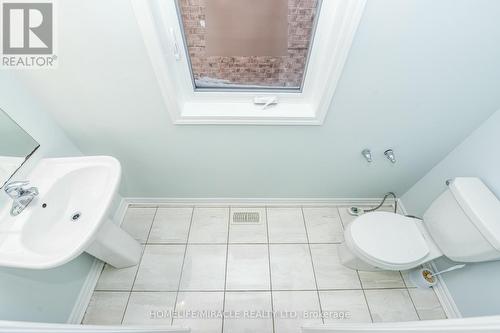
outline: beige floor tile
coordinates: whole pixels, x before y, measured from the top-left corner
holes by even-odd
[[[95,291],[92,296],[84,317],[82,323],[86,325],[120,325],[123,317],[129,295],[129,292],[111,292]]]
[[[128,208],[121,226],[124,230],[141,243],[146,243],[151,226],[156,212],[156,208]]]
[[[416,312],[409,295],[407,289],[388,289],[382,290],[366,290],[365,292],[369,308],[374,322],[389,322],[412,321],[420,320],[419,319]]]

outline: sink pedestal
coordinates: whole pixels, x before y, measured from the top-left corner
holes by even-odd
[[[111,265],[116,268],[123,268],[137,265],[139,262],[142,250],[140,245],[137,241],[115,224],[112,220],[108,219],[99,229],[96,234],[96,238],[85,251],[95,257]]]

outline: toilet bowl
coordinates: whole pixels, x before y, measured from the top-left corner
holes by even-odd
[[[363,270],[405,270],[410,269],[437,258],[443,255],[426,230],[421,220],[389,212],[370,212],[359,217],[347,226],[343,236],[345,240],[339,251],[341,261],[344,265],[354,269]]]
[[[434,200],[421,219],[388,212],[371,212],[360,216],[348,225],[344,232],[344,240],[339,249],[340,261],[349,268],[360,270],[409,270],[444,255],[455,262],[480,262],[500,259],[500,202],[480,179],[472,177],[461,177],[454,179],[440,196]]]

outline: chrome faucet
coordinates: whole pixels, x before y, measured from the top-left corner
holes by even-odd
[[[7,195],[13,200],[13,204],[10,212],[12,216],[16,216],[20,214],[39,193],[38,189],[35,187],[24,188],[29,184],[29,181],[15,181],[7,184],[4,190]]]

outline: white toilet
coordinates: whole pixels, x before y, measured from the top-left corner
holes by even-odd
[[[425,212],[422,220],[388,212],[372,212],[360,216],[347,226],[344,233],[345,241],[340,247],[339,254],[342,263],[349,268],[361,270],[405,270],[413,268],[444,255],[453,261],[462,262],[475,262],[500,260],[500,202],[479,178],[466,177],[454,179],[446,191],[439,196]]]

